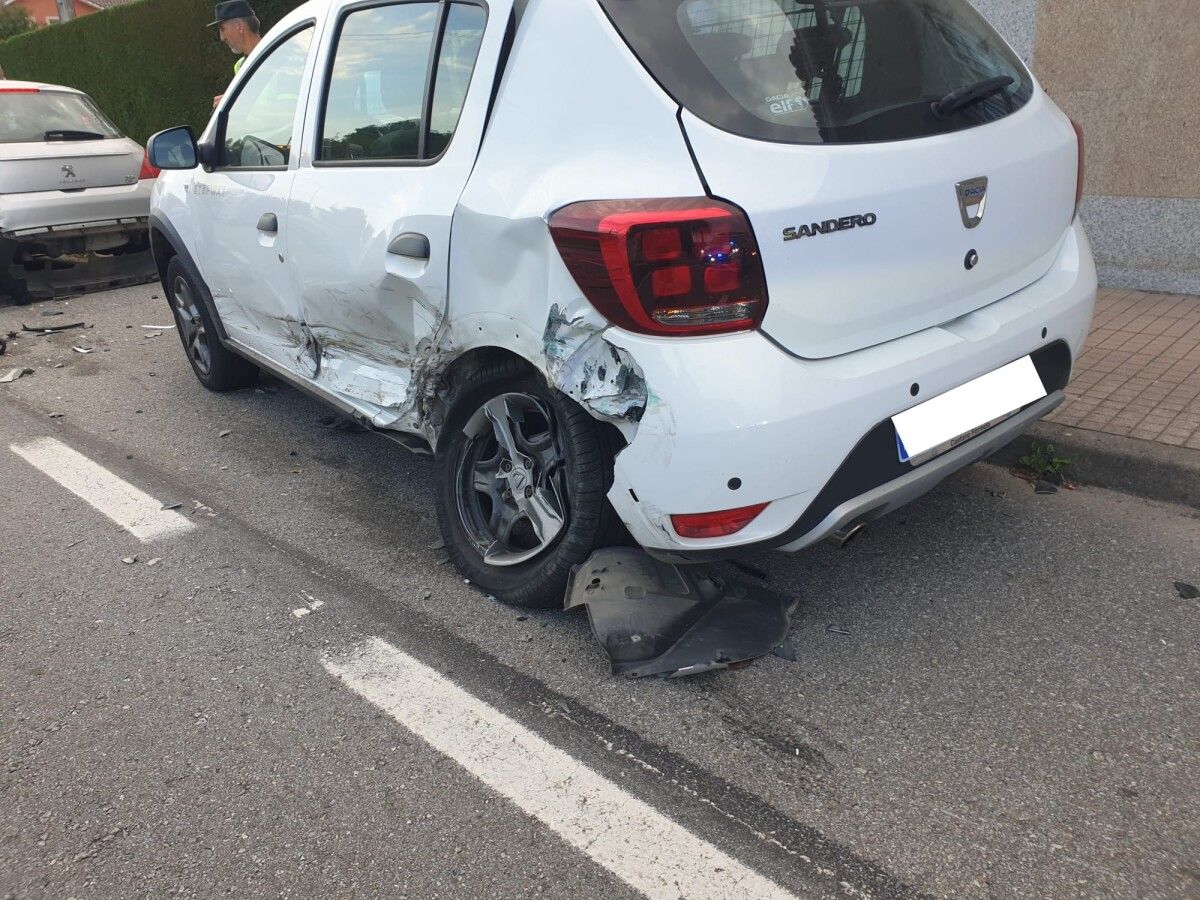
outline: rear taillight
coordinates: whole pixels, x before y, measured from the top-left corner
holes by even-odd
[[[140,171],[138,176],[139,180],[154,179],[160,174],[160,170],[151,164],[148,157],[148,152],[144,151],[143,158]]]
[[[1083,127],[1073,119],[1071,121],[1077,136],[1078,157],[1077,174],[1077,184],[1075,208],[1075,215],[1077,217],[1084,193],[1085,179],[1085,141]]]
[[[671,515],[672,525],[679,536],[686,538],[707,538],[728,536],[741,530],[758,516],[769,504],[764,503],[752,506],[710,513]]]
[[[768,303],[764,273],[757,244],[745,212],[731,204],[707,198],[579,202],[559,210],[548,220],[552,236],[565,264],[587,299],[613,324],[637,333],[681,336],[754,330],[761,322]]]
[[[6,87],[0,86],[0,93],[19,93],[23,94],[28,93],[39,93],[41,89],[34,87]]]

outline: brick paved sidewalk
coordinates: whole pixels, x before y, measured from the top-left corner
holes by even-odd
[[[1069,400],[1046,420],[1071,427],[1200,449],[1200,296],[1145,293],[1120,289],[1101,289],[1092,331],[1067,392]]]

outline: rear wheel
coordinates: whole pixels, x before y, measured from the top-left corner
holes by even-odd
[[[619,541],[623,530],[606,497],[612,478],[613,441],[604,428],[573,401],[547,386],[543,379],[515,362],[496,363],[456,390],[439,455],[437,495],[439,522],[447,549],[458,568],[476,586],[504,602],[523,607],[553,607],[561,605],[570,570],[585,561],[595,549]]]
[[[172,257],[168,265],[166,278],[169,303],[183,347],[197,379],[208,389],[219,392],[235,390],[253,386],[258,376],[258,367],[228,350],[220,343],[215,324],[201,297],[199,278],[177,255]]]

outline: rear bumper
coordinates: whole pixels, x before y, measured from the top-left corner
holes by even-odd
[[[642,368],[651,398],[633,441],[617,458],[610,500],[636,539],[649,550],[679,559],[727,556],[764,546],[798,550],[857,520],[883,514],[924,493],[954,471],[987,455],[1060,403],[1072,361],[1078,357],[1090,326],[1096,291],[1095,269],[1085,233],[1076,223],[1048,275],[1023,290],[953,322],[874,347],[819,361],[792,357],[759,333],[707,339],[661,341],[609,331],[608,340],[626,350]],[[1060,372],[1053,378],[1042,372],[1050,396],[979,436],[918,467],[899,465],[890,417],[1028,354],[1059,357]],[[681,539],[671,527],[670,514],[706,512],[769,502],[769,506],[741,532],[723,539]],[[845,478],[847,466],[856,470],[855,478]],[[864,444],[875,448],[864,458]]]
[[[839,531],[880,517],[922,496],[955,471],[987,457],[1024,432],[1027,428],[1062,404],[1066,395],[1060,390],[1053,393],[978,437],[924,464],[878,486],[843,501],[822,517],[823,508],[814,503],[789,534],[783,537],[786,542],[792,533],[799,536],[794,540],[783,544],[779,549],[796,551],[815,544]],[[811,516],[814,507],[818,507],[817,516]],[[810,528],[811,520],[818,523]]]
[[[140,180],[136,184],[108,187],[91,188],[78,192],[50,191],[0,195],[0,236],[19,241],[78,235],[92,232],[127,228],[131,230],[145,228],[150,209],[150,200],[154,182],[150,180]]]

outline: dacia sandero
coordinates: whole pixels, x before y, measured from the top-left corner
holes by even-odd
[[[1059,404],[1093,316],[1097,272],[1078,213],[1083,183],[1083,136],[968,0],[313,0],[285,16],[247,58],[201,136],[174,128],[151,140],[150,161],[164,171],[154,189],[150,231],[154,256],[189,361],[201,383],[216,392],[247,387],[263,369],[320,398],[360,424],[436,458],[434,496],[447,551],[466,579],[507,603],[560,605],[569,574],[599,547],[630,540],[667,562],[719,559],[769,547],[794,552],[890,512],[1007,442]]]

